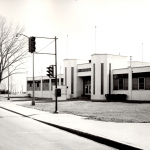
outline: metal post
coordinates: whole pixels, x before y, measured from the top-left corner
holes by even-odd
[[[9,58],[8,61],[8,100],[10,100],[9,93]]]
[[[43,69],[41,69],[41,83],[42,87],[41,85],[42,95],[42,99],[43,97]]]
[[[143,42],[142,44],[142,63],[143,61]]]
[[[68,34],[67,36],[67,60],[68,58]]]
[[[35,81],[34,80],[34,51],[33,53],[33,94],[32,105],[35,105],[34,94]]]
[[[61,65],[60,68],[60,73],[59,84],[61,87]]]
[[[96,53],[96,25],[95,27],[95,55]]]
[[[58,113],[57,106],[57,45],[56,40],[57,40],[55,35],[55,94],[56,98],[55,105],[55,112],[53,113]]]
[[[130,56],[130,63],[131,73],[130,71],[131,75],[131,101],[132,99],[132,66],[131,62],[132,60],[132,56]]]

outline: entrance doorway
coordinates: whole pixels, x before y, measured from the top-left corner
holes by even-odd
[[[85,87],[85,95],[91,95],[91,84],[86,84]]]
[[[85,95],[90,96],[91,94],[91,77],[89,76],[85,77],[83,77],[83,95],[84,95],[87,96]]]

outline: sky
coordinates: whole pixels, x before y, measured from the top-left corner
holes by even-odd
[[[7,18],[7,20],[13,20],[14,24],[19,22],[20,26],[25,26],[25,30],[24,34],[28,36],[45,37],[54,38],[55,36],[59,39],[57,40],[58,66],[58,73],[60,73],[60,66],[63,66],[63,60],[67,58],[70,59],[90,59],[93,53],[122,55],[125,56],[132,56],[133,61],[142,61],[142,49],[143,51],[143,61],[150,62],[150,0],[0,0],[0,15],[1,15]],[[35,76],[41,75],[46,75],[46,67],[50,65],[55,63],[54,56],[39,54],[35,54]],[[44,53],[53,53],[55,49],[54,42],[41,51],[40,50],[53,40],[40,39],[36,39],[36,50]],[[28,76],[32,76],[32,54],[28,61],[27,66]],[[96,47],[94,46],[96,41]]]

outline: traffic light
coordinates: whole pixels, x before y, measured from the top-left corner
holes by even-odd
[[[30,37],[29,40],[29,52],[33,53],[33,51],[34,53],[36,48],[35,43],[36,45],[35,39],[37,38],[33,37]]]
[[[48,72],[47,76],[49,76],[51,78],[55,77],[54,76],[54,66],[52,65],[46,68],[48,69],[47,72]]]
[[[47,67],[47,72],[48,72],[47,76],[50,77],[50,67]]]

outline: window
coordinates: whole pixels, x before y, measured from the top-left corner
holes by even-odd
[[[145,90],[150,90],[150,77],[145,77]]]
[[[128,74],[114,74],[113,77],[113,90],[128,90]]]
[[[40,85],[41,87],[41,82],[42,81],[38,80],[36,81],[35,82],[35,91],[40,91],[41,90]]]
[[[150,90],[150,72],[139,72],[137,73],[132,73],[132,89],[135,90],[143,90],[141,89],[146,90]]]
[[[32,87],[33,82],[31,81],[27,81],[27,91],[32,91],[33,90]]]
[[[63,78],[61,78],[61,85],[63,85]]]
[[[118,90],[118,79],[113,79],[113,90]]]
[[[37,87],[39,87],[39,81],[37,84]]]
[[[57,85],[59,85],[59,79],[57,79]]]
[[[145,89],[145,81],[144,83],[145,79],[146,78],[139,78],[139,89]]]
[[[49,89],[49,79],[45,79],[47,80],[43,80],[43,91],[48,91]]]
[[[124,79],[119,79],[119,89],[124,89]]]
[[[138,90],[138,78],[132,78],[132,90]]]

